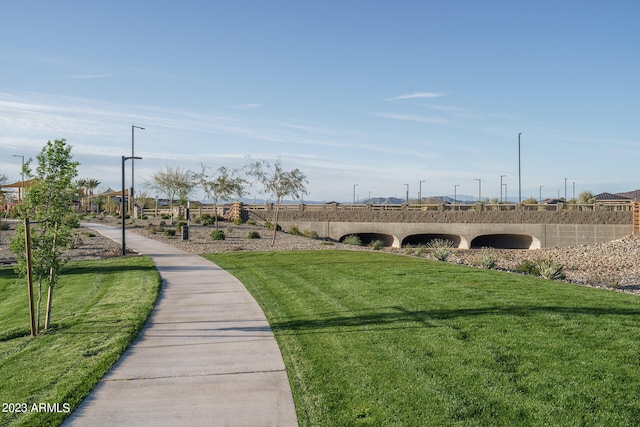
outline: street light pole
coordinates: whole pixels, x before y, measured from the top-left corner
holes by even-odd
[[[131,156],[130,158],[132,162],[132,179],[130,199],[130,206],[129,211],[133,218],[133,216],[134,216],[132,211],[135,209],[134,192],[134,159],[136,159],[134,151],[134,130],[135,128],[139,129],[144,130],[145,128],[133,125],[132,126],[132,145]]]
[[[457,202],[457,187],[461,185],[457,184],[455,185],[454,186],[454,204],[458,203]]]
[[[567,200],[567,179],[565,176],[564,181],[564,201],[566,204]]]
[[[358,186],[358,184],[354,184],[353,187],[353,204],[355,204],[356,200],[356,186]]]
[[[518,136],[518,172],[519,192],[519,203],[522,203],[521,186],[521,142],[520,144],[521,137],[521,133],[519,133]]]
[[[406,187],[406,203],[408,206],[409,202],[409,184],[404,184]]]
[[[418,201],[421,205],[422,202],[422,193],[421,186],[424,181],[425,183],[425,180],[420,180],[419,182],[419,186]]]
[[[125,222],[126,224],[125,217],[125,161],[131,159],[133,164],[133,159],[143,159],[140,157],[133,157],[135,156],[128,157],[122,156],[122,181],[121,204],[121,212],[122,234],[122,256],[125,256],[126,252],[125,235]]]
[[[481,195],[481,179],[476,179],[474,180],[478,181],[479,185],[479,196],[478,203],[481,203],[482,198]]]
[[[503,201],[503,189],[502,191],[503,185],[503,177],[506,177],[506,175],[500,175],[500,203],[504,202]]]
[[[21,202],[22,198],[23,196],[24,198],[24,155],[13,155],[13,157],[20,157],[21,159],[21,195],[19,191],[19,202]]]
[[[539,189],[539,203],[541,203],[542,202],[541,191],[544,186],[540,186]]]

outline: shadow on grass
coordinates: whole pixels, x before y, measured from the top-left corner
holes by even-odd
[[[636,316],[640,319],[640,309],[593,308],[585,307],[539,306],[489,307],[484,308],[441,310],[424,310],[412,311],[396,306],[392,307],[384,307],[373,312],[353,315],[341,315],[335,312],[333,317],[329,317],[332,313],[317,314],[321,318],[292,320],[280,322],[276,321],[270,324],[274,332],[291,333],[322,333],[341,328],[375,327],[414,328],[408,324],[420,324],[420,327],[437,327],[437,321],[458,318],[481,316],[502,316],[525,317],[551,313],[571,316],[578,315],[603,316]]]
[[[128,272],[139,271],[155,271],[156,269],[154,265],[110,265],[85,264],[79,263],[80,264],[65,266],[61,273],[62,275],[81,274],[104,274]]]

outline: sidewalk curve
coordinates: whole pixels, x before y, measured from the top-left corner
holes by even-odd
[[[281,353],[262,310],[243,285],[235,277],[200,256],[188,253],[169,245],[128,232],[126,238],[127,246],[151,258],[163,279],[163,287],[155,307],[146,325],[132,345],[65,422],[64,426],[297,426],[295,408]],[[121,241],[121,229],[97,224],[82,224],[116,241]]]

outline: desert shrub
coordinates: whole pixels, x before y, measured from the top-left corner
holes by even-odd
[[[75,214],[70,214],[64,218],[64,224],[72,228],[79,228],[80,224],[80,222],[79,215]]]
[[[524,260],[516,266],[516,271],[529,275],[540,276],[544,278],[555,280],[561,280],[565,278],[565,275],[563,271],[564,266],[556,263],[552,260],[547,258],[539,258],[535,260]]]
[[[256,231],[250,231],[247,236],[247,239],[257,239],[261,238],[260,234]]]
[[[440,261],[446,261],[452,252],[450,249],[454,247],[454,243],[450,240],[446,239],[432,239],[427,245],[428,248],[433,249],[433,254],[436,259]]]
[[[242,219],[240,218],[235,218],[232,222],[234,223],[232,224],[238,225],[242,225],[243,223]]]
[[[548,279],[555,280],[561,280],[565,278],[565,275],[563,271],[563,265],[557,264],[553,261],[549,259],[537,259],[535,262],[538,273],[541,277]]]
[[[327,240],[323,240],[321,243],[321,245],[332,246],[335,244],[331,241]]]
[[[362,242],[359,236],[355,235],[349,235],[344,238],[343,243],[345,244],[357,246],[362,246]]]
[[[246,223],[249,225],[256,225],[256,221],[252,219],[248,220]]]
[[[167,236],[175,236],[177,231],[176,229],[165,229],[164,231],[164,235]]]
[[[411,246],[406,246],[404,249],[404,254],[407,255],[413,255],[414,253],[414,248]]]
[[[160,220],[159,226],[164,227],[167,225],[166,221],[162,220],[161,222]]]
[[[421,256],[424,252],[425,251],[425,247],[423,246],[419,246],[415,251],[415,255],[417,256]]]
[[[167,214],[162,214],[161,217],[161,219],[166,220],[171,219],[171,215]]]
[[[297,226],[293,225],[291,226],[290,227],[288,233],[292,235],[296,235],[298,236],[302,235],[302,234]]]
[[[10,224],[8,222],[0,220],[0,230],[9,230],[10,228]]]
[[[376,241],[372,241],[369,245],[373,250],[379,250],[383,248],[384,247],[384,243],[380,240],[374,240]]]
[[[265,227],[266,227],[271,230],[275,229],[274,228],[274,224],[268,221],[265,222]],[[282,230],[280,225],[277,225],[276,230],[276,231],[280,231]]]
[[[83,234],[87,237],[91,238],[96,237],[96,234],[92,232],[86,232]]]
[[[538,274],[537,268],[535,262],[531,260],[523,260],[523,261],[516,265],[515,270],[520,273],[537,276]]]
[[[213,230],[210,235],[211,235],[212,240],[225,240],[225,232],[222,230],[218,230],[220,229],[216,230]]]
[[[490,250],[484,249],[475,257],[474,261],[474,265],[487,269],[493,269],[496,265],[496,256],[494,252]]]
[[[310,230],[305,230],[303,233],[304,236],[308,238],[314,239],[318,239],[319,236],[317,232]]]
[[[180,231],[181,231],[183,227],[187,225],[187,222],[181,221],[179,221],[176,226],[177,230]]]

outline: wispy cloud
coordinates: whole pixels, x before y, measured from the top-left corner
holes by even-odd
[[[379,117],[396,120],[408,121],[424,123],[435,124],[443,124],[447,123],[447,120],[437,117],[425,116],[405,114],[401,114],[381,112],[382,113],[375,113],[372,115]]]
[[[73,79],[98,79],[110,77],[110,74],[106,74],[104,73],[102,74],[77,74],[69,76],[68,78]]]
[[[261,105],[256,103],[245,103],[247,104],[242,104],[233,106],[234,109],[243,110],[252,109],[261,107]]]
[[[409,94],[405,94],[395,97],[388,99],[394,101],[410,99],[427,99],[438,98],[444,96],[444,94],[432,92],[417,92]]]

